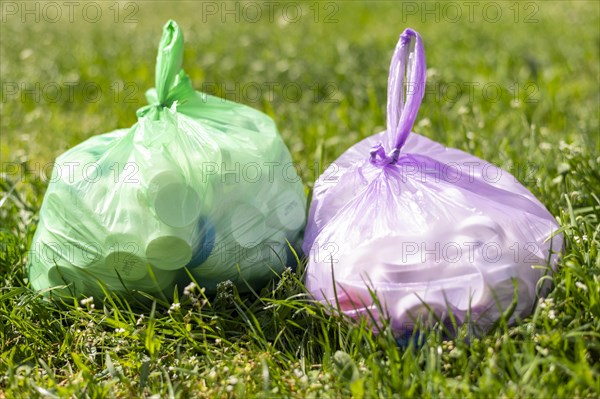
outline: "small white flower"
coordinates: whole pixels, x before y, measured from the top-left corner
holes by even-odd
[[[180,303],[173,303],[170,307],[168,311],[169,315],[170,314],[175,311],[180,309]]]
[[[137,326],[141,325],[144,319],[144,314],[143,314],[137,319],[136,324]]]
[[[418,126],[421,127],[427,127],[431,126],[431,122],[430,119],[426,118],[422,118],[418,123]]]
[[[85,306],[89,304],[93,303],[93,297],[89,297],[81,300],[80,303],[83,306]]]
[[[184,289],[183,294],[189,296],[197,287],[197,285],[193,282],[189,283]]]
[[[544,151],[550,150],[552,149],[552,145],[550,143],[546,142],[542,142],[539,144],[539,148]]]
[[[548,314],[549,319],[554,320],[556,317],[555,311],[554,310],[550,310]]]
[[[116,330],[115,328],[115,333],[120,334],[125,333],[126,330],[123,328],[117,328]]]
[[[588,291],[588,287],[584,284],[578,281],[576,282],[575,283],[576,287],[584,291]]]
[[[553,305],[553,299],[551,298],[542,298],[539,304],[540,308],[544,309],[548,309],[552,307]]]

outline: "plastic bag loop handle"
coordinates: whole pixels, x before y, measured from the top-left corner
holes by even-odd
[[[405,143],[413,126],[424,95],[426,80],[426,67],[424,49],[420,35],[408,27],[401,35],[391,60],[388,82],[387,121],[387,134],[393,147],[387,156],[385,150],[381,144],[374,147],[371,151],[371,162],[377,164],[395,163],[402,147]],[[414,47],[411,51],[411,45],[414,40]]]
[[[426,80],[426,70],[424,48],[420,35],[408,27],[402,34],[391,61],[388,86],[387,124],[388,130],[395,139],[394,148],[401,149],[405,142],[412,128],[424,95]],[[412,51],[410,49],[412,39],[416,42]],[[404,92],[404,82],[406,74],[406,96]]]

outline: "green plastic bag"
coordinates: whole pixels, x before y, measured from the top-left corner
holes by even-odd
[[[302,183],[273,121],[265,114],[246,106],[194,91],[188,77],[181,68],[183,56],[183,36],[176,23],[170,20],[165,26],[159,47],[156,70],[156,88],[145,93],[150,104],[138,110],[138,122],[131,127],[92,137],[58,157],[40,212],[40,219],[28,259],[29,279],[33,288],[55,294],[103,297],[104,289],[127,294],[137,291],[170,296],[176,284],[180,289],[190,282],[188,270],[201,287],[212,293],[220,281],[231,280],[243,291],[249,286],[258,288],[293,261],[287,244],[298,245],[305,220],[306,202]]]

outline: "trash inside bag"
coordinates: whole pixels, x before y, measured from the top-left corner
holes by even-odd
[[[288,244],[299,245],[305,221],[305,197],[302,183],[291,164],[291,157],[270,117],[247,106],[194,91],[188,77],[181,68],[183,56],[183,33],[174,21],[165,25],[157,57],[156,88],[145,93],[150,104],[138,110],[138,121],[131,127],[92,137],[58,157],[42,206],[28,261],[30,284],[36,290],[58,287],[48,291],[60,295],[104,296],[105,290],[126,294],[141,291],[155,295],[172,295],[175,285],[181,288],[190,282],[188,271],[202,288],[213,293],[218,283],[229,280],[237,284],[240,291],[261,286],[293,261]]]
[[[390,320],[392,328],[399,334],[411,332],[416,323],[450,322],[450,312],[458,324],[470,323],[483,332],[503,315],[512,321],[530,313],[538,295],[543,293],[542,277],[553,269],[562,246],[562,236],[553,234],[558,228],[556,221],[540,202],[509,173],[487,162],[459,150],[448,148],[427,138],[411,132],[424,92],[426,78],[424,50],[420,35],[408,28],[401,36],[392,59],[388,84],[387,130],[367,138],[347,150],[323,174],[315,184],[303,246],[309,260],[305,285],[316,299],[340,307],[343,312],[354,317],[373,315],[377,325],[384,318]]]

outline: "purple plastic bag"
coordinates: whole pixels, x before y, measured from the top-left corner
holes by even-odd
[[[484,332],[517,300],[511,321],[530,313],[538,295],[544,294],[540,278],[552,272],[562,245],[562,235],[550,236],[559,228],[556,221],[540,202],[508,172],[465,152],[445,147],[411,131],[423,97],[426,79],[424,48],[419,34],[407,28],[401,36],[392,59],[388,84],[387,130],[359,142],[339,157],[316,182],[303,247],[309,258],[305,285],[316,299],[340,308],[352,317],[371,314],[377,320],[389,316],[395,332],[411,332],[416,320],[445,320],[451,311],[458,324],[471,323]]]

